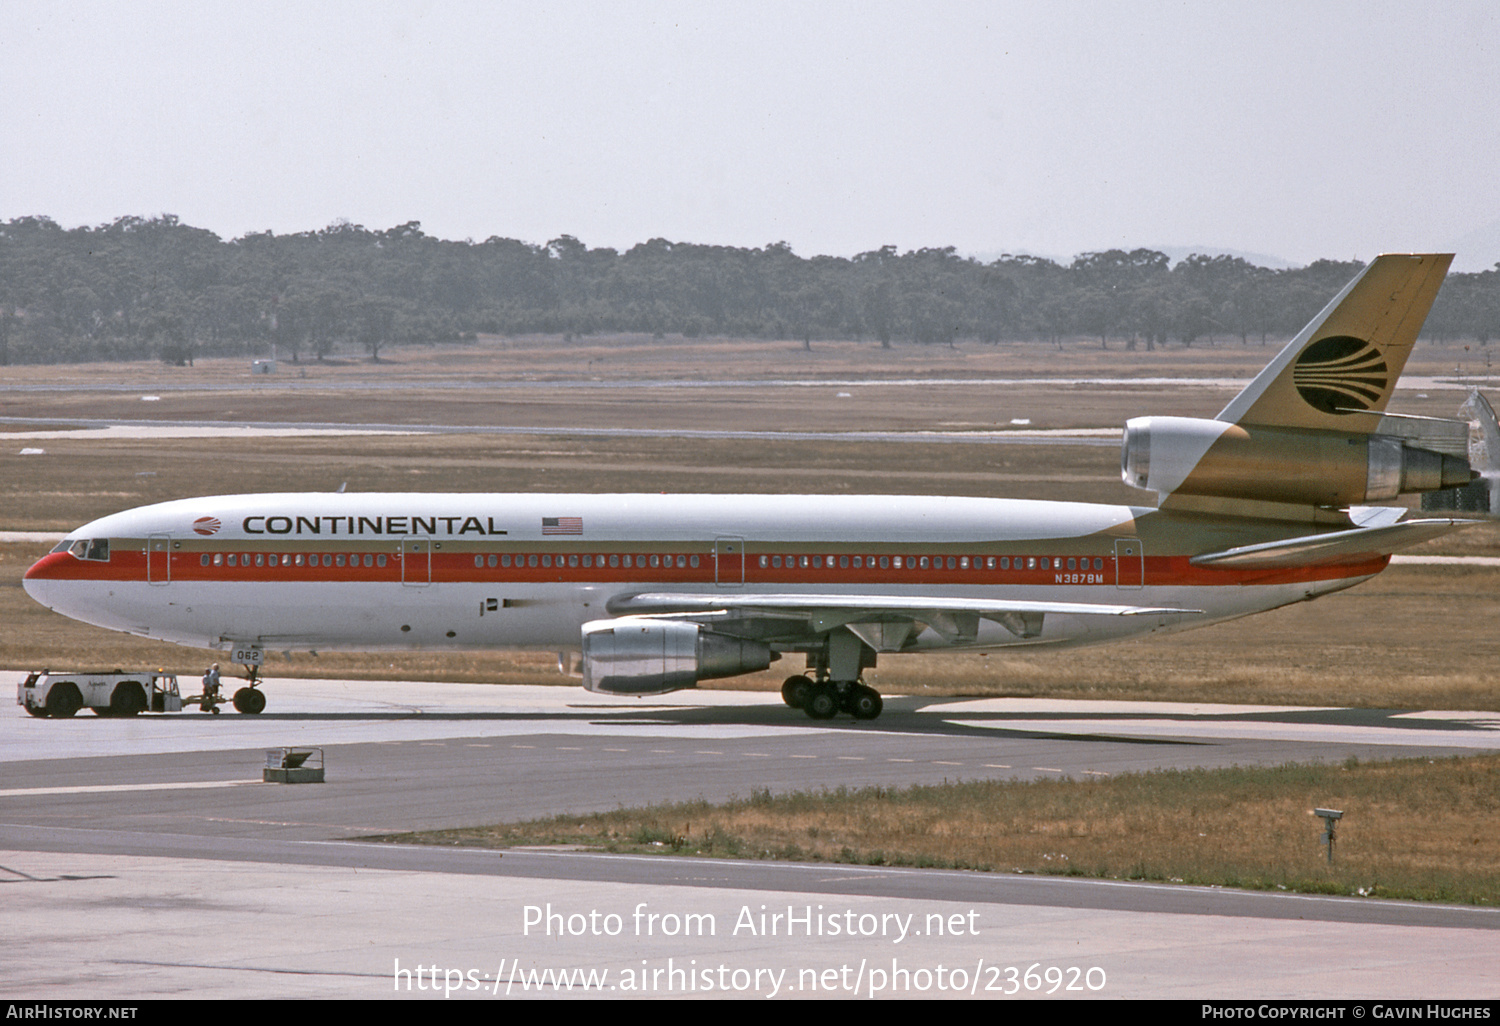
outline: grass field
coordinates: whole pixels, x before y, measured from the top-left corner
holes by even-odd
[[[984,781],[904,789],[876,788],[776,795],[765,792],[718,805],[701,801],[477,828],[375,838],[393,842],[504,848],[527,845],[566,845],[606,851],[930,867],[1156,881],[1493,905],[1500,901],[1500,756],[1362,764],[1158,772],[1089,780]],[[1333,862],[1319,840],[1323,825],[1313,808],[1340,809]]]

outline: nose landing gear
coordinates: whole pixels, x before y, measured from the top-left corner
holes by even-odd
[[[259,677],[259,666],[246,665],[248,686],[240,688],[234,693],[232,701],[236,710],[242,714],[259,714],[266,708],[266,698],[264,693],[258,689]]]

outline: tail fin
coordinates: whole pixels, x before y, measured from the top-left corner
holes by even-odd
[[[1383,413],[1453,258],[1452,254],[1389,254],[1380,256],[1336,296],[1215,419],[1229,423],[1358,432],[1374,430],[1375,418],[1356,415]]]

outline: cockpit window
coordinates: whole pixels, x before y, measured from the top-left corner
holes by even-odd
[[[51,553],[56,553],[68,551],[73,543],[73,539],[65,538],[51,550]]]
[[[109,546],[108,539],[79,539],[67,543],[67,549],[75,558],[98,561],[109,561]],[[59,551],[64,547],[60,545],[55,551]]]

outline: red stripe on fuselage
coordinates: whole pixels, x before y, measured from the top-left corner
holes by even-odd
[[[1083,589],[1116,588],[1114,558],[1106,557],[1103,571],[1021,569],[761,568],[754,557],[745,560],[743,584],[763,589],[787,586],[856,586],[866,590],[884,585],[1077,587]],[[699,552],[699,568],[578,566],[528,567],[474,567],[474,553],[431,553],[430,583],[483,583],[496,585],[575,582],[582,583],[661,584],[716,588],[713,553]],[[387,566],[321,566],[323,551],[301,550],[304,557],[317,557],[319,566],[200,565],[201,550],[152,554],[154,583],[174,582],[271,583],[314,582],[399,583],[403,580],[401,556],[387,552]],[[1271,569],[1193,567],[1187,556],[1145,557],[1143,587],[1203,587],[1283,584],[1367,577],[1387,567],[1390,556],[1373,556],[1358,562]],[[24,579],[83,581],[147,581],[147,553],[115,547],[108,561],[81,560],[65,552],[49,553],[27,570]],[[413,557],[407,583],[428,583],[426,554]],[[731,564],[735,586],[739,585],[740,563]],[[163,555],[171,559],[168,569],[157,565]],[[347,559],[353,552],[340,548]]]

